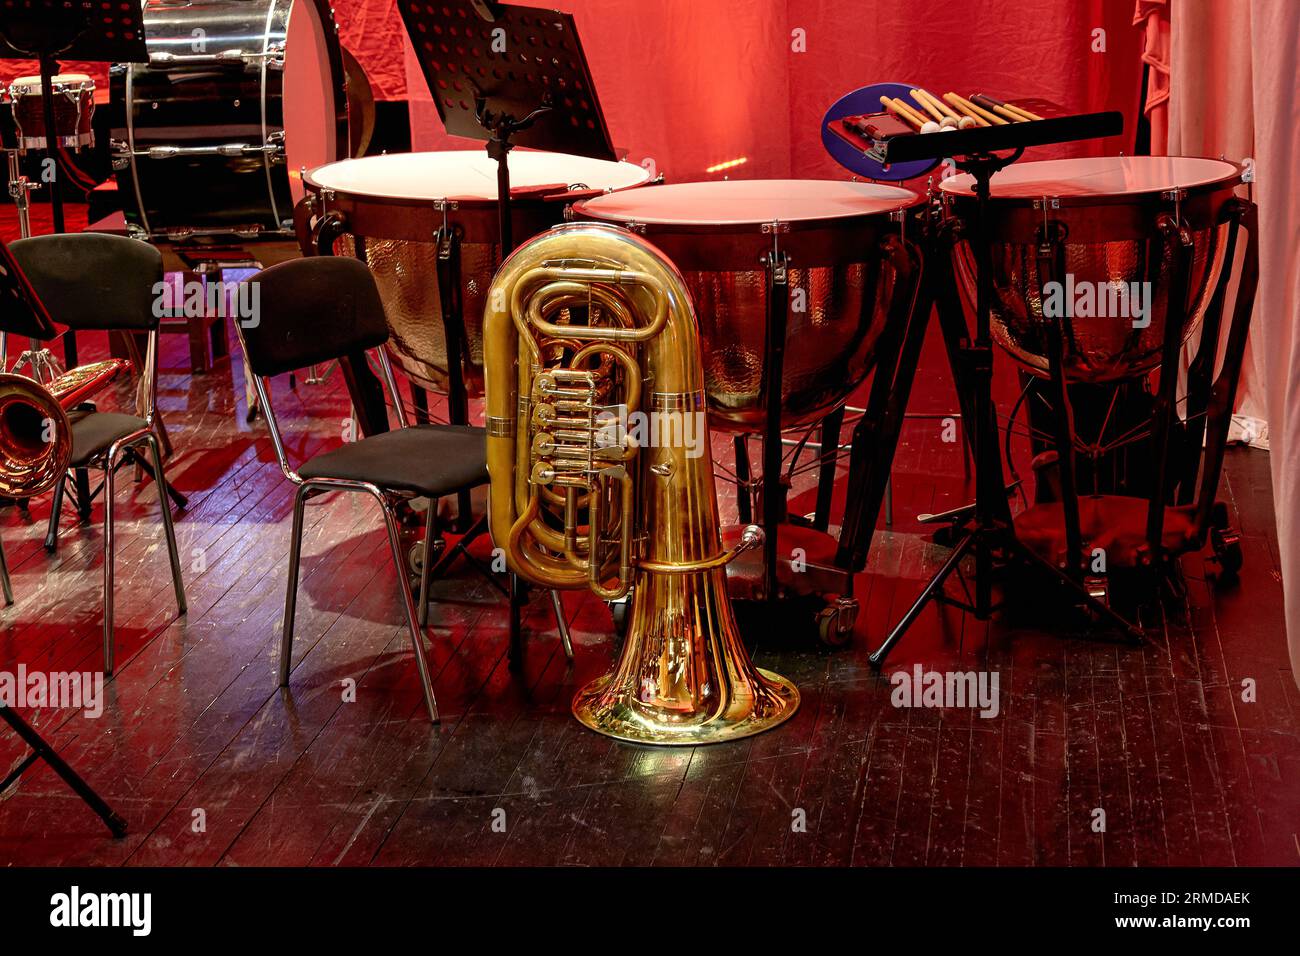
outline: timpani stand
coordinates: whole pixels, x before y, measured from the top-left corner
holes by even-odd
[[[924,284],[923,308],[937,305],[957,390],[976,478],[975,504],[959,516],[962,526],[947,559],[869,659],[878,669],[931,600],[942,600],[988,621],[1001,606],[992,599],[996,565],[1015,561],[1042,569],[1096,616],[1134,640],[1142,640],[1141,631],[1109,607],[1070,573],[1041,557],[1017,538],[1008,502],[999,446],[999,430],[992,396],[993,350],[991,331],[993,286],[991,237],[988,230],[990,181],[997,172],[1019,159],[1027,147],[1116,135],[1122,133],[1122,114],[1105,112],[919,135],[896,136],[882,146],[891,163],[951,156],[957,168],[973,176],[976,212],[969,240],[974,253],[977,280],[974,334],[961,313],[951,269],[952,248],[962,224],[932,228],[926,261],[935,265]],[[975,559],[974,592],[969,602],[956,601],[943,593],[944,583],[969,554]]]

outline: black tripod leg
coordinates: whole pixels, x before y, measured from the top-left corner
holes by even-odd
[[[743,525],[752,522],[751,479],[751,469],[746,436],[742,434],[734,437],[735,462],[736,474],[738,480],[737,491],[737,499],[738,519]]]
[[[168,481],[164,480],[165,489],[168,495],[179,509],[184,509],[188,503],[188,498],[181,493]],[[151,464],[143,456],[137,455],[132,449],[131,456],[134,464],[138,467],[152,480],[157,481],[157,477]]]
[[[844,514],[835,561],[836,566],[860,573],[865,567],[876,523],[888,489],[894,455],[933,303],[931,292],[921,290],[921,253],[909,243],[892,236],[885,244],[885,253],[893,259],[896,276],[894,296],[887,317],[887,331],[878,344],[878,360],[866,408],[854,430]]]
[[[88,469],[80,468],[74,470],[76,490],[77,510],[80,519],[84,522],[89,522],[91,514],[91,499]]]
[[[777,600],[778,574],[779,526],[786,518],[786,487],[782,480],[783,449],[781,439],[781,419],[783,400],[784,359],[790,302],[788,262],[784,253],[775,251],[766,257],[767,275],[767,299],[766,362],[763,375],[763,389],[765,416],[762,458],[762,516],[764,533],[764,599],[770,606]]]
[[[835,475],[838,464],[840,439],[845,412],[845,406],[840,406],[829,413],[820,425],[820,459],[816,502],[813,525],[814,529],[825,533],[829,526]]]
[[[1091,610],[1137,643],[1145,642],[1145,636],[1142,630],[1092,595],[1077,581],[1062,569],[1043,559],[1034,552],[1017,541],[1014,547],[1019,556],[1029,563],[1046,571],[1071,591]]]
[[[59,527],[65,496],[65,477],[55,485],[51,501],[51,508],[44,545],[47,552],[54,553],[57,548]]]
[[[878,669],[892,649],[902,638],[929,601],[941,593],[945,580],[959,565],[961,561],[974,545],[976,540],[974,535],[969,534],[957,543],[938,572],[926,585],[913,604],[883,642],[869,657],[870,664]]]
[[[127,834],[127,822],[113,810],[86,781],[71,768],[35,729],[9,707],[0,705],[0,714],[32,750],[34,756],[44,760],[67,784],[103,821],[116,838]],[[6,788],[16,778],[16,774],[30,764],[30,759],[14,774],[4,782]]]
[[[522,611],[526,601],[526,584],[518,575],[511,573],[509,602],[510,610],[508,663],[511,670],[522,670],[523,660],[522,633]]]

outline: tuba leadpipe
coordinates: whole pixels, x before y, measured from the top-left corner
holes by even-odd
[[[800,695],[788,680],[754,667],[740,638],[726,591],[725,565],[740,553],[762,543],[762,532],[751,525],[731,550],[722,549],[705,410],[703,367],[697,322],[681,275],[658,250],[629,231],[601,224],[560,225],[523,245],[505,262],[489,288],[483,329],[490,529],[511,570],[531,582],[552,589],[587,589],[609,601],[634,594],[627,635],[615,669],[577,692],[572,711],[587,726],[609,736],[640,743],[694,745],[744,737],[771,728],[794,714]],[[694,452],[685,440],[641,442],[625,424],[646,413],[678,417],[677,438],[685,437],[685,415],[695,416],[700,441]]]

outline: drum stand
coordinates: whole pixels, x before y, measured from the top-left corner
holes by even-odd
[[[767,274],[767,318],[762,391],[764,410],[762,475],[754,482],[745,435],[735,437],[738,518],[743,526],[753,518],[750,492],[757,483],[765,535],[761,566],[753,570],[743,554],[727,571],[736,584],[732,595],[740,613],[753,612],[755,622],[770,630],[774,616],[781,616],[781,599],[814,597],[821,604],[813,614],[822,643],[839,647],[851,638],[859,607],[853,592],[855,574],[862,572],[888,483],[889,472],[924,337],[927,313],[917,311],[922,272],[920,249],[904,237],[907,212],[899,212],[900,235],[883,238],[877,254],[891,263],[895,278],[867,401],[854,427],[851,445],[840,446],[846,406],[835,407],[819,424],[816,502],[814,512],[806,518],[789,515],[787,505],[789,483],[782,472],[785,465],[782,411],[785,352],[791,296],[788,258],[779,246],[780,224],[772,224],[773,250],[762,258]],[[844,449],[851,451],[845,511],[838,541],[828,534],[837,460]],[[802,573],[782,582],[782,556],[797,549],[804,553]],[[796,447],[813,446],[798,440]]]
[[[992,176],[1021,157],[1024,147],[1018,147],[1005,158],[992,153],[973,153],[955,161],[956,166],[974,177],[977,214],[972,244],[977,272],[976,326],[974,339],[970,339],[951,277],[951,247],[941,242],[932,244],[932,262],[941,263],[932,272],[926,299],[937,304],[964,420],[970,423],[966,431],[975,470],[975,503],[963,532],[957,538],[946,560],[891,632],[868,659],[878,669],[931,600],[942,600],[973,614],[979,621],[989,620],[1002,605],[993,601],[992,591],[996,557],[1003,565],[1016,561],[1045,571],[1101,620],[1111,624],[1133,640],[1142,640],[1142,632],[1112,609],[1066,571],[1041,558],[1016,538],[1007,498],[999,447],[996,411],[992,398],[993,351],[991,337],[991,314],[993,291],[992,256],[988,225],[990,183]],[[966,603],[945,596],[943,584],[969,554],[974,556],[974,593]],[[939,282],[934,273],[950,281]]]

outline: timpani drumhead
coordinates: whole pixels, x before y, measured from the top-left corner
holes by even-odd
[[[1139,156],[1082,158],[1015,164],[1000,171],[991,180],[988,228],[993,287],[991,326],[993,338],[1026,370],[1041,377],[1049,374],[1053,331],[1065,333],[1064,374],[1069,381],[1099,384],[1141,378],[1160,364],[1170,303],[1175,295],[1184,294],[1182,336],[1186,342],[1197,330],[1224,265],[1227,226],[1220,214],[1240,181],[1241,167],[1222,160],[1192,157]],[[1073,288],[1105,291],[1107,303],[1131,289],[1142,293],[1146,314],[1139,322],[1130,313],[1089,306],[1065,323],[1045,315],[1037,262],[1042,223],[1049,219],[1059,224],[1065,276]],[[1187,288],[1171,288],[1174,271],[1172,239],[1160,226],[1175,214],[1191,247]],[[954,248],[955,273],[962,297],[972,311],[977,301],[978,269],[969,243]],[[970,175],[945,179],[940,188],[953,197],[957,214],[964,215],[975,205]],[[1046,198],[1061,200],[1045,209],[1034,201]]]
[[[1035,199],[1043,197],[1120,197],[1163,192],[1177,188],[1188,189],[1219,183],[1239,176],[1239,167],[1229,162],[1214,159],[1189,157],[1137,156],[1133,157],[1089,157],[1013,164],[997,173],[991,180],[990,195],[993,199]],[[971,194],[974,180],[968,173],[945,179],[939,186],[944,192],[963,195]]]
[[[448,199],[493,202],[497,199],[497,163],[482,150],[382,154],[334,163],[316,169],[309,175],[314,186],[343,193],[409,201]],[[515,149],[510,153],[509,166],[512,192],[555,186],[558,192],[573,186],[604,190],[620,190],[644,184],[651,178],[648,169],[638,165],[542,151]]]
[[[842,402],[862,383],[874,365],[895,284],[895,271],[883,251],[882,241],[900,230],[889,214],[922,201],[916,193],[889,185],[821,180],[744,180],[668,185],[593,198],[574,204],[576,216],[627,226],[644,235],[681,269],[699,321],[707,395],[713,425],[724,429],[755,432],[766,427],[765,394],[769,302],[767,264],[775,245],[787,256],[791,302],[786,309],[786,339],[782,373],[782,426],[792,427],[817,421]]]
[[[596,219],[674,226],[722,226],[773,222],[811,222],[890,212],[917,202],[917,195],[909,190],[878,184],[822,180],[753,180],[673,184],[633,193],[605,195],[578,203],[575,210]]]

